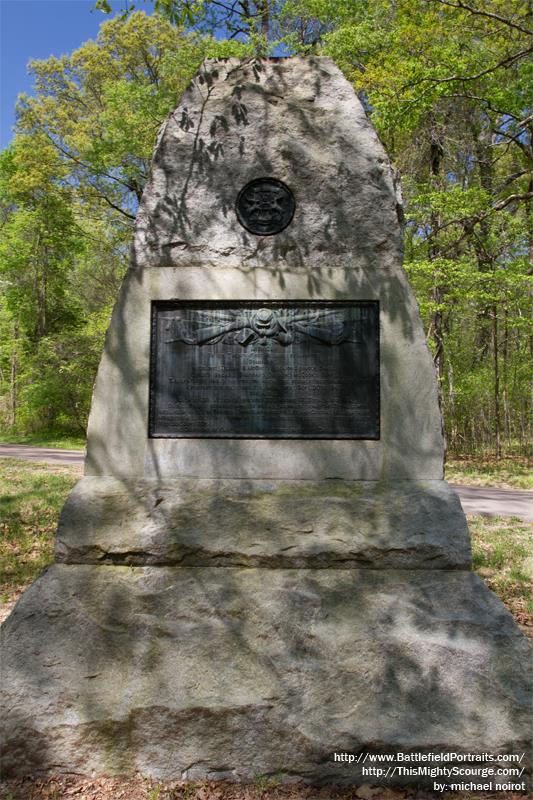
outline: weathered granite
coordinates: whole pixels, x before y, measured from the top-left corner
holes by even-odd
[[[211,566],[314,567],[336,567],[468,569],[471,563],[470,544],[466,521],[456,494],[444,481],[378,483],[330,481],[231,481],[194,479],[121,481],[111,478],[85,477],[74,487],[62,511],[56,541],[56,561],[68,563]]]
[[[530,647],[502,605],[471,572],[465,520],[456,497],[442,479],[444,447],[434,371],[415,300],[402,268],[399,198],[388,159],[351,87],[328,58],[206,62],[161,132],[137,222],[131,266],[115,306],[95,387],[88,431],[86,475],[67,500],[58,529],[56,563],[23,596],[2,628],[2,767],[4,774],[61,771],[149,774],[155,777],[228,777],[239,781],[280,772],[286,780],[369,782],[355,766],[332,761],[333,751],[526,751],[531,698]],[[148,439],[151,302],[173,300],[372,300],[380,303],[381,440],[375,441]],[[254,237],[239,225],[233,209],[238,192],[248,181],[268,175],[287,182],[297,200],[293,222],[276,236]],[[423,778],[403,775],[400,783],[423,783]]]
[[[328,58],[206,62],[161,131],[136,224],[132,263],[115,307],[97,377],[88,428],[86,474],[119,477],[168,477],[380,480],[401,479],[424,480],[443,479],[444,446],[434,370],[415,300],[402,267],[402,238],[398,215],[399,197],[388,158],[352,87]],[[381,398],[381,437],[379,441],[152,439],[147,438],[151,301],[162,300],[379,300],[380,308]],[[257,237],[247,232],[238,221],[233,207],[239,191],[250,180],[267,175],[282,179],[295,194],[296,210],[292,224],[275,236]]]
[[[2,629],[2,689],[10,717],[9,742],[2,747],[4,775],[36,771],[52,764],[54,771],[146,774],[160,778],[226,777],[251,782],[259,775],[280,773],[282,778],[312,781],[363,782],[359,766],[333,762],[333,752],[428,751],[523,753],[528,747],[531,703],[529,646],[502,605],[472,573],[435,570],[312,570],[75,566],[54,565],[27,591]],[[424,778],[404,777],[400,783],[424,783]]]
[[[137,218],[134,248],[134,267],[141,268],[196,265],[213,269],[263,267],[277,272],[338,268],[361,269],[396,274],[403,241],[398,223],[399,201],[388,157],[351,85],[329,58],[311,56],[307,58],[207,60],[186,91],[177,109],[170,114],[161,133],[152,166],[151,178]],[[239,223],[233,208],[239,192],[253,178],[273,177],[285,182],[295,196],[296,209],[292,223],[276,236],[259,237],[249,233]]]

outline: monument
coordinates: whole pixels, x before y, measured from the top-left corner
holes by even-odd
[[[468,531],[458,498],[443,479],[443,437],[433,367],[413,295],[403,271],[400,198],[387,156],[350,84],[327,57],[206,61],[159,133],[149,182],[137,218],[131,264],[114,310],[95,387],[89,424],[85,474],[64,504],[57,535],[56,561],[23,596],[3,627],[3,768],[5,776],[46,771],[140,773],[161,778],[227,778],[243,782],[274,773],[284,780],[381,783],[364,773],[365,754],[452,754],[459,763],[469,754],[523,754],[529,747],[530,647],[503,606],[472,572]],[[417,784],[430,779],[394,770],[394,782]]]

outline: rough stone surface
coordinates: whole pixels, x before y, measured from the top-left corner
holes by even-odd
[[[522,752],[528,748],[531,703],[529,646],[501,604],[473,574],[467,572],[370,570],[311,570],[76,566],[55,565],[27,591],[3,627],[2,681],[5,707],[10,709],[10,726],[2,748],[4,775],[30,772],[54,764],[54,771],[140,773],[166,778],[220,776],[252,781],[260,774],[276,773],[309,780],[366,782],[355,767],[333,762],[333,751],[441,750],[476,752]]]
[[[56,549],[58,561],[23,596],[2,628],[2,764],[5,775],[50,771],[142,773],[156,777],[227,777],[243,781],[279,771],[287,779],[368,782],[356,766],[333,762],[333,751],[453,750],[522,752],[527,749],[530,702],[530,647],[500,602],[465,568],[471,563],[465,521],[457,498],[442,480],[444,448],[434,371],[415,301],[402,268],[398,199],[390,164],[352,88],[328,58],[207,62],[161,131],[137,222],[132,262],[115,307],[95,387],[88,431],[86,476],[72,493],[62,513]],[[381,440],[375,441],[148,439],[151,305],[153,301],[178,300],[353,300],[380,301]],[[239,191],[251,179],[273,176],[291,188],[297,204],[292,223],[278,235],[256,238],[238,223],[233,207]],[[406,775],[399,782],[421,782]]]
[[[84,477],[70,495],[62,511],[56,543],[56,560],[69,563],[178,564],[193,566],[338,567],[468,569],[470,565],[470,547],[467,525],[457,496],[444,481],[387,483],[324,481],[214,481],[194,479],[121,481],[110,478]]]
[[[395,269],[402,244],[394,182],[389,160],[354,90],[328,57],[295,58],[278,60],[254,59],[244,63],[236,59],[207,61],[185,93],[178,108],[166,120],[153,161],[149,191],[145,192],[137,221],[133,263],[139,268],[197,264],[209,268],[234,267],[300,268],[333,267]],[[259,237],[245,231],[236,218],[235,203],[240,190],[252,180],[271,176],[284,182],[294,194],[296,209],[291,225],[275,236]]]
[[[128,272],[114,310],[96,382],[88,430],[86,474],[121,477],[181,477],[271,479],[420,480],[443,479],[443,442],[434,371],[415,301],[400,265],[393,281],[382,280],[377,266],[366,271],[318,270],[311,274],[278,274],[260,269],[244,272],[237,269],[165,268]],[[285,299],[294,300],[380,299],[381,401],[381,436],[380,441],[199,439],[151,439],[147,438],[149,385],[151,301],[165,299],[244,300]]]
[[[327,58],[206,62],[161,131],[136,225],[132,264],[115,307],[95,387],[89,424],[86,474],[119,477],[166,477],[381,480],[396,479],[442,479],[444,448],[435,377],[416,302],[402,267],[402,238],[398,215],[398,197],[389,160],[355,93],[338,68]],[[381,441],[147,439],[148,416],[151,301],[170,300],[378,300],[380,304],[381,397]],[[239,223],[233,210],[240,188],[255,178],[271,176],[286,182],[297,199],[293,222],[278,235],[262,237],[249,234]]]

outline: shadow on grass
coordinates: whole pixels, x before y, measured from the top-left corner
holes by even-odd
[[[69,492],[80,476],[81,469],[63,466],[55,466],[4,458],[0,462],[0,596],[10,593],[18,587],[34,580],[42,569],[53,561],[53,542],[60,510]]]

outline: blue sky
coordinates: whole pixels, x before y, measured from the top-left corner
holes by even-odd
[[[0,0],[0,147],[4,148],[12,138],[12,129],[15,119],[14,113],[16,98],[19,93],[31,91],[32,81],[27,72],[28,61],[33,58],[41,59],[70,52],[88,39],[95,38],[100,24],[109,17],[95,10],[93,0]],[[124,9],[124,3],[120,0],[110,4],[117,11]]]

